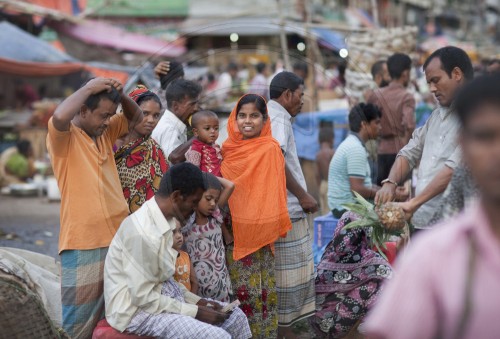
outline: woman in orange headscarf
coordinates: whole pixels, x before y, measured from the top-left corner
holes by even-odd
[[[221,170],[224,177],[235,183],[235,189],[229,200],[229,205],[231,212],[234,245],[228,246],[228,257],[231,281],[242,308],[248,318],[254,338],[269,338],[277,336],[277,297],[275,286],[273,244],[281,236],[285,236],[292,226],[289,218],[286,201],[285,161],[278,142],[273,138],[265,100],[260,96],[253,94],[247,94],[240,99],[230,115],[227,126],[229,138],[222,146],[223,161]]]

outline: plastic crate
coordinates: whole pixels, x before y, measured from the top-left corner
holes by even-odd
[[[314,219],[314,244],[319,248],[323,247],[331,241],[339,219],[334,218],[331,212],[326,215],[318,217]]]

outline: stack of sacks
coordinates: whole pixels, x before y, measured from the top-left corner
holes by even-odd
[[[345,75],[346,81],[346,92],[349,97],[358,101],[362,100],[363,92],[367,89],[373,87],[371,72],[372,65],[379,60],[387,59],[391,55],[396,52],[405,53],[411,55],[415,52],[416,48],[418,28],[413,26],[402,27],[386,29],[374,29],[364,33],[352,35],[347,39],[347,43],[349,54],[349,60]]]

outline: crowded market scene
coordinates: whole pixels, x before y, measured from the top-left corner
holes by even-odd
[[[0,338],[75,338],[79,339],[208,338],[487,339],[500,338],[500,293],[500,4],[500,0],[285,0],[248,2],[223,0],[0,0],[0,295]]]

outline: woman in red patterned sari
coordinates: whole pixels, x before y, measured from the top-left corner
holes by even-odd
[[[146,201],[151,198],[158,189],[162,176],[168,170],[168,166],[165,156],[158,143],[151,138],[151,133],[156,126],[161,116],[161,102],[157,95],[150,91],[145,86],[139,86],[133,91],[129,95],[138,105],[142,109],[144,116],[143,120],[133,128],[129,134],[123,140],[123,145],[115,152],[115,160],[124,195],[128,203],[129,209],[131,213],[135,211]]]

